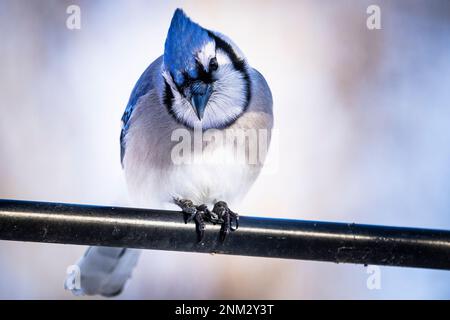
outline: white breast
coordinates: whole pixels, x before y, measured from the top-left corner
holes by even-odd
[[[190,199],[196,204],[206,204],[211,206],[218,201],[225,201],[230,205],[239,201],[247,192],[258,175],[261,165],[250,165],[245,161],[235,156],[235,150],[228,146],[224,145],[219,147],[215,146],[205,147],[201,153],[194,153],[191,162],[178,164],[174,163],[162,171],[151,167],[135,167],[132,175],[128,175],[127,180],[134,203],[147,207],[170,209],[174,207],[172,203],[174,198]]]
[[[174,165],[168,175],[168,185],[173,197],[189,199],[198,204],[204,203],[209,205],[221,200],[230,204],[234,202],[239,201],[242,196],[245,195],[257,176],[259,168],[253,167],[242,161],[236,158],[234,150],[226,146],[222,146],[218,148],[212,148],[203,150],[202,156],[194,155],[192,164],[188,165]]]

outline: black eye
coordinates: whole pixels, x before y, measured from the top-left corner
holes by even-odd
[[[209,65],[209,69],[212,71],[216,71],[218,68],[218,63],[216,57],[212,57],[214,58],[211,58]]]

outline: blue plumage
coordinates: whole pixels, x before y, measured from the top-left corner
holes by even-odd
[[[195,53],[199,51],[206,43],[212,40],[209,35],[208,31],[196,23],[192,22],[181,9],[177,9],[174,13],[165,43],[164,62],[166,69],[168,69],[177,85],[182,85],[185,79],[185,73],[191,78],[197,78],[197,67],[195,57]]]
[[[150,89],[154,85],[152,80],[153,74],[152,76],[151,69],[152,65],[150,65],[144,72],[139,79],[133,89],[124,113],[122,117],[122,128],[120,137],[121,155],[121,161],[122,163],[125,152],[125,141],[124,141],[126,133],[129,127],[129,121],[139,98],[146,94]]]

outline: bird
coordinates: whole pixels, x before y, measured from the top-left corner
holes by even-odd
[[[195,221],[198,242],[202,242],[206,223],[221,224],[219,237],[222,242],[238,229],[239,215],[230,209],[230,205],[241,201],[258,176],[264,164],[265,154],[257,161],[250,162],[247,157],[253,150],[245,139],[257,137],[259,150],[261,141],[269,145],[273,125],[272,94],[268,84],[262,74],[250,66],[247,59],[237,45],[228,37],[221,33],[204,28],[190,19],[182,9],[175,9],[164,45],[164,53],[150,64],[135,84],[122,117],[122,127],[120,137],[120,158],[131,199],[138,206],[152,208],[181,208],[185,221]],[[138,260],[140,251],[135,249],[103,247],[90,247],[77,264],[81,276],[79,288],[74,288],[74,275],[67,277],[66,284],[74,294],[98,294],[108,297],[114,296],[120,293]],[[190,161],[176,162],[180,146],[180,136],[192,139],[199,135],[203,138],[208,133],[216,139],[200,139],[200,151],[194,149],[192,141],[184,142],[183,156],[192,153],[194,157],[185,157]],[[240,144],[244,146],[245,161],[236,157],[235,147],[240,143],[222,143],[230,136],[239,136],[244,131],[244,138]],[[246,133],[265,132],[265,136]],[[174,132],[183,133],[174,139]],[[202,156],[195,157],[200,152]]]

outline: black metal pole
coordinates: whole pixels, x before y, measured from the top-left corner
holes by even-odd
[[[97,206],[6,200],[0,200],[0,240],[9,240],[86,245],[94,245],[225,254],[324,261],[340,263],[350,263],[445,269],[450,270],[450,231],[351,224],[251,217],[240,216],[240,228],[228,236],[224,243],[219,240],[219,226],[207,225],[203,242],[197,243],[194,223],[185,224],[181,212]]]

